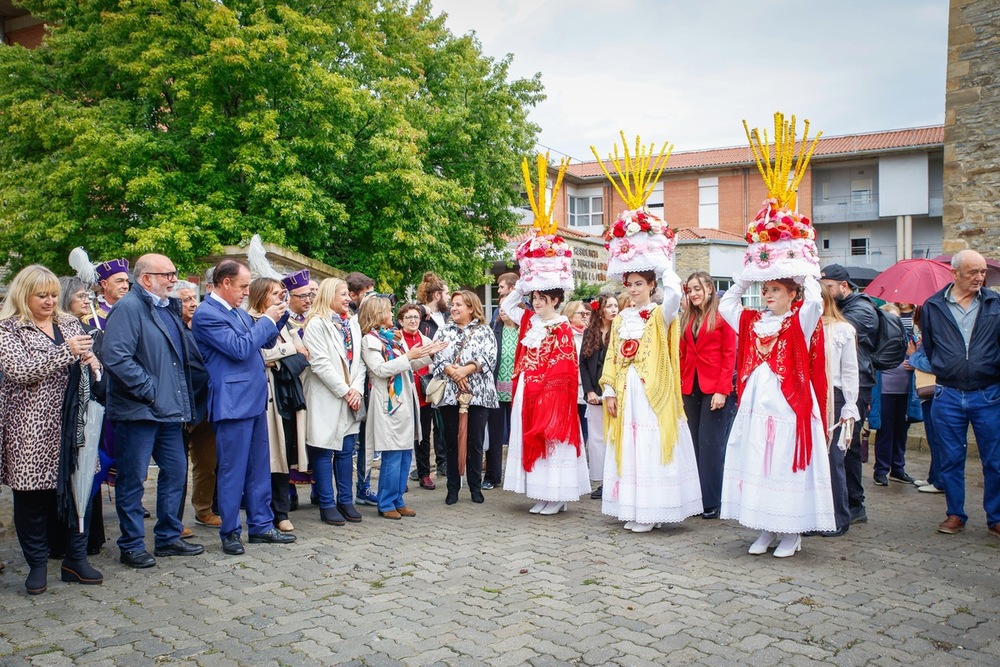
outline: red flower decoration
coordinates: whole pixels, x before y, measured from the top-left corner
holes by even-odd
[[[616,225],[613,231],[613,235],[619,238],[623,238],[626,234],[624,227],[620,225]]]
[[[639,346],[638,340],[633,339],[629,339],[622,342],[619,351],[622,356],[627,359],[633,358],[637,353]]]
[[[772,227],[771,229],[767,230],[768,235],[771,241],[777,241],[780,237],[780,231],[776,228]]]
[[[643,310],[639,312],[640,316],[643,321],[647,321],[649,318],[651,314],[651,310]]]
[[[594,300],[590,302],[590,307],[592,311],[596,312],[600,310],[600,304],[598,300]]]

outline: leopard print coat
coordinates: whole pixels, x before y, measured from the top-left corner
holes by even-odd
[[[58,346],[34,324],[11,318],[0,322],[0,444],[0,481],[15,490],[48,490],[56,487],[61,435],[61,411],[70,368],[75,361],[66,343]],[[79,321],[69,316],[61,316],[56,323],[65,340],[85,333]]]

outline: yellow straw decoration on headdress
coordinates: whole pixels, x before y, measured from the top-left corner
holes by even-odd
[[[565,158],[560,160],[558,174],[552,193],[551,200],[546,208],[545,196],[548,171],[549,152],[544,153],[537,154],[537,197],[534,191],[534,187],[527,158],[522,161],[522,173],[531,208],[534,214],[534,227],[539,230],[539,234],[551,235],[556,233],[558,224],[551,219],[557,197],[564,175],[569,164],[569,160]]]
[[[620,158],[617,143],[614,147],[614,155],[608,156],[621,181],[621,188],[605,166],[595,147],[590,146],[599,166],[630,210],[635,210],[641,208],[652,192],[658,181],[673,149],[673,145],[665,141],[659,153],[655,155],[655,144],[651,143],[648,148],[642,145],[638,134],[635,139],[634,155],[630,154],[624,132],[620,131],[624,155],[624,159]]]
[[[786,208],[795,209],[797,190],[822,133],[818,133],[806,151],[810,121],[805,119],[803,134],[797,158],[795,154],[796,117],[792,114],[790,122],[786,121],[783,113],[777,111],[774,115],[774,159],[772,163],[769,147],[769,141],[766,128],[762,142],[757,128],[751,132],[745,119],[743,124],[757,167],[763,178],[771,197],[777,200],[778,208]]]

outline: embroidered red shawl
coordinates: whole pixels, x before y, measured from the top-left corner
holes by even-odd
[[[524,470],[530,472],[538,459],[547,457],[553,450],[556,444],[565,442],[574,445],[578,457],[581,453],[581,430],[577,405],[579,369],[573,333],[567,322],[562,322],[550,330],[538,348],[526,348],[521,341],[531,326],[530,320],[534,313],[526,308],[520,325],[514,371],[513,389],[515,396],[522,377],[524,382],[521,414],[522,436],[522,463]]]
[[[784,320],[769,354],[765,356],[760,353],[757,343],[759,339],[752,325],[761,318],[762,312],[745,309],[741,315],[739,331],[737,393],[740,401],[750,374],[762,363],[767,363],[780,381],[782,394],[796,415],[796,438],[792,472],[803,470],[810,464],[812,451],[811,417],[813,405],[813,392],[817,398],[820,416],[826,433],[827,380],[822,320],[812,334],[808,350],[798,316],[800,302],[792,305],[793,315]],[[814,391],[810,391],[810,382]]]

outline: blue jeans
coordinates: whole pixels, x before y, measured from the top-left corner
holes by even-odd
[[[881,426],[876,433],[875,444],[875,456],[874,475],[896,474],[905,472],[905,454],[909,427],[910,423],[907,418],[907,409],[909,398],[908,394],[890,394],[882,393],[881,398]]]
[[[336,506],[334,494],[333,479],[333,457],[335,452],[329,449],[317,448],[307,444],[308,455],[312,463],[314,484],[319,503],[320,509],[330,509]]]
[[[382,513],[405,507],[404,494],[407,483],[409,470],[412,458],[412,450],[382,451],[381,464],[378,485],[378,508]]]
[[[940,454],[936,431],[935,432],[932,416],[933,398],[921,401],[921,406],[924,417],[925,434],[931,459],[927,479],[930,484],[939,488],[939,460]]]
[[[364,489],[370,485],[370,470],[367,466],[366,455],[366,440],[364,436],[365,428],[365,424],[362,422],[360,434],[351,437],[355,438],[357,458],[356,464],[357,470],[357,490],[359,494]]]
[[[963,391],[938,385],[935,392],[931,411],[933,426],[940,452],[937,483],[945,492],[947,503],[947,514],[957,516],[965,522],[968,518],[964,511],[965,491],[965,468],[967,452],[966,438],[968,426],[971,422],[976,437],[984,474],[984,496],[983,503],[989,527],[1000,524],[1000,430],[997,426],[1000,421],[1000,382],[980,390]]]
[[[354,471],[353,456],[356,443],[358,439],[358,434],[345,436],[342,443],[342,450],[333,452],[334,462],[334,472],[336,484],[336,504],[341,505],[353,505],[353,475]],[[359,458],[363,460],[363,452],[359,454]]]
[[[116,507],[122,535],[116,543],[122,552],[143,550],[145,533],[142,502],[144,491],[143,485],[151,458],[158,464],[156,515],[157,519],[154,529],[154,546],[163,546],[178,541],[182,528],[178,510],[183,501],[184,486],[187,478],[187,464],[180,422],[159,422],[148,420],[114,422],[117,456],[116,460],[117,474],[115,489]]]

